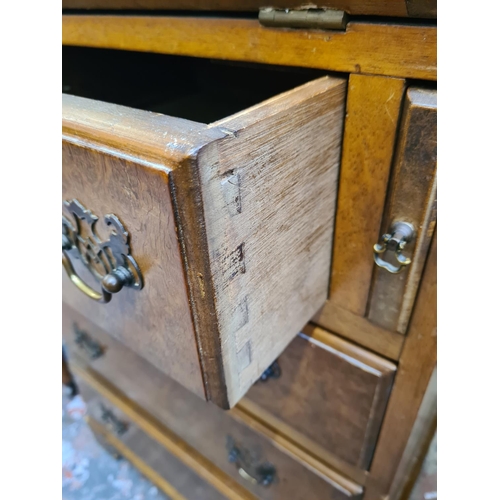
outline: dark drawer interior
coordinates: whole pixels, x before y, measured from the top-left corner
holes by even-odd
[[[210,123],[245,109],[269,98],[330,73],[319,70],[242,63],[149,53],[79,47],[63,46],[63,70],[62,89],[64,93],[160,113],[203,123]]]

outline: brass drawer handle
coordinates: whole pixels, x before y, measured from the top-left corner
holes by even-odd
[[[381,243],[376,243],[373,248],[374,252],[374,260],[377,265],[391,273],[395,274],[399,273],[407,266],[411,264],[411,259],[403,255],[402,252],[407,244],[411,242],[415,234],[414,228],[411,224],[404,222],[396,222],[391,227],[390,232],[383,235]],[[382,255],[388,251],[393,253],[398,265],[392,264],[383,259]]]
[[[277,360],[275,360],[263,373],[260,378],[260,381],[265,382],[269,380],[270,379],[276,379],[280,377],[281,375],[281,369],[279,365]]]
[[[79,329],[75,322],[73,328],[75,340],[75,344],[86,352],[90,359],[93,360],[100,358],[104,353],[104,351],[100,344],[91,337],[88,333],[84,331]]]
[[[100,402],[101,414],[101,420],[105,423],[109,425],[113,432],[119,436],[123,435],[128,429],[128,424],[124,422],[117,418],[111,410],[107,408]]]
[[[62,264],[68,276],[75,286],[91,299],[103,303],[109,302],[113,294],[117,293],[124,287],[140,290],[143,286],[142,274],[136,262],[130,253],[129,236],[121,222],[115,215],[109,214],[104,217],[105,224],[111,228],[111,232],[107,241],[103,241],[96,235],[94,226],[98,218],[74,199],[70,201],[64,201],[64,207],[73,217],[75,224],[71,223],[69,219],[63,216],[62,221]],[[96,291],[82,280],[76,273],[70,260],[70,256],[80,260],[100,283],[101,291]]]
[[[251,453],[243,448],[237,445],[232,437],[228,435],[227,440],[228,460],[230,463],[234,463],[241,477],[253,484],[257,484],[263,486],[269,486],[276,481],[276,470],[274,466],[268,462],[258,463]]]

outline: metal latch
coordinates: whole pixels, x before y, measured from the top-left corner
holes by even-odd
[[[390,231],[382,236],[382,242],[375,244],[373,248],[374,254],[374,260],[377,265],[382,268],[393,274],[398,274],[407,266],[411,264],[411,259],[403,255],[402,252],[408,243],[411,243],[415,236],[415,232],[414,228],[410,223],[398,221],[392,225]],[[383,259],[383,256],[386,252],[393,253],[396,261],[395,265]]]
[[[347,22],[347,16],[345,12],[341,10],[329,9],[285,9],[261,8],[259,12],[259,21],[263,26],[272,27],[313,29],[330,30],[345,30]]]

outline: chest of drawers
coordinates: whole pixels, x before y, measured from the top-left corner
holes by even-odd
[[[92,428],[160,481],[189,498],[340,499],[400,498],[409,464],[407,444],[435,367],[436,137],[435,26],[349,21],[344,31],[273,28],[240,16],[126,15],[63,15],[63,336],[68,347],[70,366],[86,402]],[[147,460],[153,447],[173,469],[195,476],[192,489],[176,483],[169,467]],[[115,423],[126,420],[127,432],[117,432]],[[372,50],[378,42],[384,53]]]

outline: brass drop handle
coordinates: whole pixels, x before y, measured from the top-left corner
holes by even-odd
[[[90,359],[93,360],[100,358],[104,354],[104,350],[102,346],[96,341],[86,332],[78,328],[75,322],[73,328],[75,340],[75,344],[86,352]]]
[[[106,303],[110,301],[112,296],[126,287],[138,290],[142,289],[143,283],[141,271],[131,254],[128,242],[129,236],[121,222],[115,215],[109,214],[104,217],[105,224],[111,228],[111,233],[107,241],[101,241],[95,232],[94,226],[98,218],[76,200],[63,203],[66,210],[72,214],[76,224],[72,224],[64,215],[62,221],[62,264],[69,278],[76,287],[91,299],[101,303]],[[77,275],[71,261],[71,256],[81,261],[100,283],[101,291],[96,291]]]
[[[62,264],[69,278],[76,287],[90,298],[101,303],[107,303],[111,300],[112,296],[111,294],[119,292],[122,288],[132,281],[133,277],[126,268],[120,267],[105,275],[101,282],[101,293],[98,292],[84,282],[75,272],[69,257],[65,251],[63,246],[62,257]]]
[[[276,479],[276,470],[274,466],[268,462],[260,463],[256,463],[248,451],[236,445],[234,439],[230,436],[227,437],[228,462],[236,464],[239,475],[246,480],[253,484],[269,487]]]
[[[107,408],[100,402],[101,414],[101,420],[105,423],[109,425],[115,433],[119,436],[123,435],[128,429],[128,424],[118,419],[111,410]]]
[[[399,273],[412,262],[410,258],[403,255],[402,253],[406,245],[412,241],[415,235],[414,227],[410,224],[405,222],[396,222],[391,227],[390,232],[383,235],[381,243],[376,243],[373,248],[374,252],[374,260],[376,265],[384,269],[393,274]],[[387,252],[393,252],[397,265],[395,265],[381,258]]]

